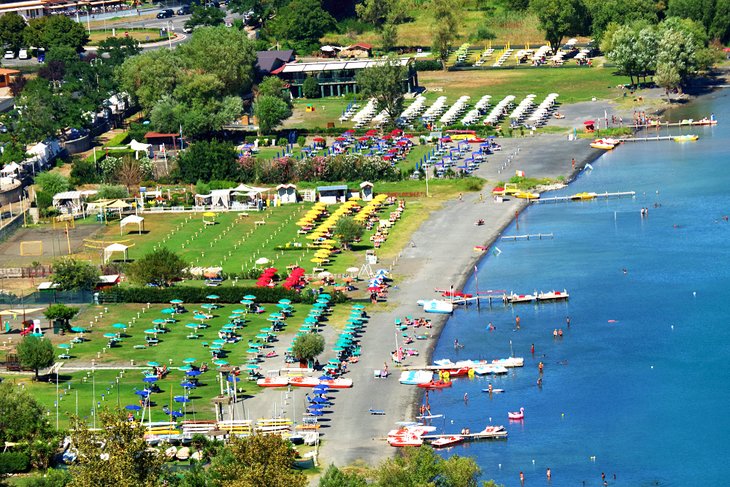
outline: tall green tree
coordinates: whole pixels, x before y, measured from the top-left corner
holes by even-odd
[[[306,361],[309,363],[324,351],[324,337],[317,333],[305,333],[297,337],[292,344],[292,352],[295,358],[301,361]]]
[[[54,195],[61,192],[68,191],[70,188],[70,183],[68,178],[57,172],[44,172],[37,175],[35,179],[35,183],[41,191]]]
[[[58,290],[93,290],[99,282],[99,269],[92,264],[69,257],[65,257],[53,262],[53,282],[58,285]]]
[[[71,307],[60,303],[56,303],[48,306],[44,312],[45,318],[51,321],[60,321],[64,329],[70,328],[70,320],[80,312],[78,308]]]
[[[375,26],[376,30],[380,33],[382,46],[385,51],[390,51],[395,45],[397,41],[397,26],[405,21],[408,17],[406,3],[402,0],[365,0],[355,6],[356,12],[358,17],[365,22]]]
[[[437,455],[431,447],[427,446],[422,447],[403,450],[403,455],[385,460],[373,470],[376,486],[381,487],[396,485],[400,487],[416,487],[428,485],[437,485],[441,487],[477,487],[480,470],[473,458],[460,457],[456,455],[446,460]]]
[[[178,81],[182,66],[182,61],[176,51],[164,49],[149,50],[136,56],[131,57],[125,60],[119,72],[121,87],[135,98],[144,111],[148,112],[166,95],[172,93]]]
[[[258,121],[259,131],[259,135],[269,134],[274,128],[291,115],[291,110],[288,104],[279,97],[266,95],[257,97],[254,107],[254,113]]]
[[[45,338],[28,335],[21,340],[17,347],[18,357],[22,367],[33,369],[35,375],[34,379],[37,381],[39,376],[39,370],[48,367],[54,363],[54,351],[53,346],[49,340]]]
[[[279,10],[276,16],[271,22],[269,26],[272,36],[281,43],[292,48],[302,55],[307,55],[319,48],[319,39],[327,32],[334,29],[336,25],[334,18],[327,12],[322,9],[321,0],[292,0],[287,8]]]
[[[266,76],[259,84],[257,88],[257,96],[271,96],[279,98],[290,106],[291,104],[291,98],[289,90],[282,79],[275,76]]]
[[[138,55],[143,51],[138,40],[130,37],[108,37],[99,43],[97,52],[102,59],[104,63],[109,63],[115,66],[121,66],[127,58]]]
[[[611,22],[619,24],[628,24],[640,20],[644,20],[654,25],[658,22],[658,13],[660,6],[653,0],[590,0],[586,2],[592,21],[592,32],[595,40],[601,40],[606,29]]]
[[[222,487],[304,487],[309,484],[304,474],[293,469],[293,462],[295,458],[295,453],[289,441],[277,435],[264,435],[256,434],[244,438],[234,437],[230,443],[228,448],[214,458],[210,468],[211,474],[218,485]]]
[[[714,17],[709,29],[708,33],[711,38],[718,40],[722,43],[725,44],[730,41],[730,0],[717,0]]]
[[[385,111],[389,117],[388,123],[392,126],[402,110],[403,96],[406,91],[405,79],[407,75],[406,69],[397,58],[390,58],[385,60],[380,64],[366,69],[360,70],[356,76],[358,91],[366,98],[375,98],[378,103],[378,108]]]
[[[45,409],[26,388],[18,386],[7,380],[0,384],[0,443],[11,442],[24,442],[33,443],[38,440],[48,442],[54,434],[48,421]]]
[[[562,43],[563,38],[569,35],[580,33],[585,26],[586,17],[585,8],[581,0],[530,0],[530,8],[538,18],[540,27],[545,33],[545,38],[548,42],[553,50],[557,50]]]
[[[238,179],[240,170],[237,161],[237,154],[234,146],[230,143],[214,139],[197,141],[192,144],[179,155],[178,162],[181,179],[188,183],[196,183],[197,181],[230,180],[234,181]]]
[[[463,5],[462,0],[432,0],[429,10],[432,16],[432,48],[441,62],[444,69],[446,69],[446,62],[448,58],[451,45],[458,35],[459,22],[457,17]]]
[[[110,411],[102,409],[97,412],[101,425],[99,429],[92,430],[86,422],[77,418],[72,418],[71,437],[73,446],[78,450],[78,461],[69,469],[73,477],[70,485],[76,487],[104,486],[113,485],[121,487],[154,487],[160,485],[160,479],[163,473],[164,456],[150,450],[144,438],[144,428],[140,428],[138,423],[128,421],[125,414],[119,411]]]
[[[717,0],[669,0],[667,7],[666,16],[690,19],[701,23],[707,29],[709,29],[715,16]]]
[[[165,247],[163,247],[146,254],[141,258],[132,263],[128,268],[127,274],[132,282],[141,285],[152,284],[160,286],[170,286],[174,281],[183,277],[184,269],[188,266],[187,262],[178,255]]]
[[[318,487],[365,487],[368,485],[366,479],[362,476],[353,472],[345,472],[337,467],[333,464],[330,465],[325,472],[320,478]]]
[[[194,5],[191,9],[191,17],[185,22],[184,26],[191,29],[200,26],[220,26],[224,24],[226,13],[222,10],[213,6],[208,7],[199,5]]]
[[[337,221],[333,230],[333,234],[338,241],[342,244],[345,249],[348,249],[351,243],[361,238],[364,232],[363,226],[357,223],[353,218],[347,217],[341,217]]]
[[[30,45],[47,49],[54,47],[67,46],[72,48],[78,52],[82,51],[84,46],[89,42],[89,36],[85,28],[81,23],[77,23],[69,17],[62,15],[54,15],[40,17],[30,20],[27,27],[24,32],[25,42]]]
[[[0,16],[0,46],[4,45],[9,49],[16,51],[20,49],[23,45],[24,38],[23,36],[26,26],[25,20],[15,12],[10,12]]]

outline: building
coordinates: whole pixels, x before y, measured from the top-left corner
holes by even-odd
[[[297,203],[297,189],[296,185],[292,184],[281,184],[276,187],[276,197],[281,204]]]
[[[65,15],[75,15],[82,18],[87,17],[87,21],[89,14],[87,7],[91,10],[91,15],[107,11],[116,11],[126,8],[132,8],[125,5],[123,0],[34,0],[30,1],[23,1],[4,3],[0,3],[0,15],[11,12],[16,12],[27,21],[36,18],[44,16],[60,14]]]
[[[269,51],[256,51],[257,60],[255,68],[257,73],[260,77],[269,76],[274,71],[287,63],[293,62],[295,58],[293,50],[273,50]]]
[[[347,185],[332,185],[328,186],[320,186],[316,188],[320,202],[326,204],[335,204],[344,202],[347,200],[349,191]]]
[[[0,88],[7,88],[16,76],[20,75],[20,71],[13,69],[0,68]]]
[[[0,15],[7,13],[14,12],[23,17],[26,21],[32,19],[43,16],[45,11],[44,1],[38,0],[36,1],[26,1],[6,3],[0,3]]]
[[[364,43],[357,43],[344,48],[339,52],[338,56],[341,58],[369,58],[372,54],[372,45]]]
[[[363,60],[347,61],[343,60],[302,63],[286,63],[270,73],[276,75],[289,84],[293,97],[303,97],[303,82],[307,77],[312,76],[316,78],[318,82],[321,96],[339,96],[351,93],[357,93],[356,76],[359,71],[386,62],[381,59],[378,60]],[[418,83],[417,73],[412,58],[400,58],[399,62],[406,67],[406,78],[402,81],[407,92],[417,91]]]

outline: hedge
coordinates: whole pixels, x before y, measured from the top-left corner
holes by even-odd
[[[414,62],[415,71],[439,71],[443,69],[442,63],[437,60],[418,60]]]
[[[99,298],[100,302],[154,303],[168,303],[174,299],[180,299],[186,303],[198,303],[210,301],[205,297],[213,293],[219,296],[218,303],[239,303],[245,295],[251,294],[257,296],[256,303],[277,303],[282,299],[288,299],[295,303],[313,303],[316,297],[310,292],[300,293],[279,287],[270,288],[254,287],[222,287],[216,288],[181,286],[166,288],[140,288],[136,287],[118,288],[100,293]],[[340,292],[334,292],[331,300],[336,303],[348,300],[347,296]]]
[[[0,475],[5,475],[9,474],[27,472],[30,466],[30,458],[26,453],[18,452],[5,452],[0,454]]]
[[[117,147],[125,145],[129,139],[129,133],[125,131],[118,134],[111,138],[103,147]]]

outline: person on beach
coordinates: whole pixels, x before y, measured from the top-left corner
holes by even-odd
[[[576,163],[575,158],[572,158],[572,169],[575,169]]]

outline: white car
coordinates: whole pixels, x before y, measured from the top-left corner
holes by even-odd
[[[23,60],[30,59],[30,56],[27,49],[20,49],[18,56],[19,59]]]
[[[15,52],[11,50],[7,50],[4,55],[4,59],[14,59],[15,57]]]

